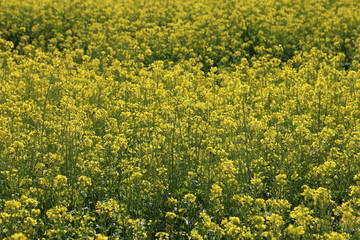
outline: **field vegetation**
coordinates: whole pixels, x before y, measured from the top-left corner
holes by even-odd
[[[360,1],[345,0],[104,0],[0,0],[0,239],[12,240],[39,239],[260,239],[307,239],[325,240],[360,239]]]

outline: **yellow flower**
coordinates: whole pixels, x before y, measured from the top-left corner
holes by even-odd
[[[19,201],[13,200],[10,200],[8,201],[5,202],[5,207],[9,212],[9,210],[12,211],[16,210],[21,208],[21,203]]]
[[[277,184],[282,185],[286,184],[287,182],[287,175],[285,174],[280,174],[276,176],[275,175],[276,182]]]
[[[36,200],[32,198],[26,197],[28,196],[23,195],[20,200],[24,203],[25,206],[32,207],[37,207],[39,202]]]
[[[165,217],[170,219],[174,219],[178,216],[173,212],[167,212],[165,216]]]
[[[262,184],[262,179],[258,177],[255,176],[255,177],[250,180],[250,183],[253,185],[257,185]]]
[[[191,239],[198,240],[203,240],[204,238],[199,234],[197,230],[193,229],[191,232]]]
[[[119,204],[118,203],[115,199],[110,199],[107,201],[102,201],[104,202],[98,201],[96,204],[96,212],[98,212],[100,214],[105,214],[109,216],[110,217],[115,217],[118,212],[119,212],[120,208]]]
[[[130,180],[133,181],[140,180],[142,178],[143,174],[139,172],[137,172],[133,173],[130,177]]]
[[[211,188],[212,198],[216,198],[222,196],[222,191],[223,191],[221,187],[216,183],[214,184],[213,184]]]
[[[255,227],[256,228],[260,230],[264,230],[266,229],[266,225],[264,224],[265,220],[265,218],[261,216],[256,216],[258,215],[251,217],[251,220]]]
[[[32,216],[38,216],[40,213],[41,212],[40,209],[31,209],[31,211],[30,211]]]
[[[295,227],[294,225],[290,224],[286,229],[286,230],[290,235],[298,237],[305,234],[305,230],[303,226],[301,226]]]
[[[108,240],[109,238],[108,237],[101,234],[97,234],[96,240]]]
[[[284,222],[283,217],[275,213],[270,214],[272,215],[266,217],[266,219],[272,229],[276,229],[275,230],[280,228],[281,226],[285,224],[285,220]]]
[[[254,200],[251,196],[247,195],[239,196],[241,195],[234,195],[233,198],[235,200],[241,204],[241,205],[245,205],[252,206],[254,204]]]
[[[22,186],[26,185],[30,185],[32,183],[32,179],[28,178],[25,178],[21,180],[20,185]]]
[[[157,232],[155,235],[156,238],[157,236],[157,239],[162,240],[168,240],[169,238],[169,234],[165,232]]]
[[[16,233],[12,235],[11,234],[10,238],[7,239],[9,240],[26,240],[28,239],[25,234],[21,233]]]
[[[63,229],[50,229],[45,231],[45,235],[52,239],[59,239],[60,237],[61,236],[67,233],[67,230]]]
[[[320,204],[331,204],[335,203],[331,198],[331,191],[325,188],[321,187],[315,190],[316,189],[311,189],[309,186],[305,185],[303,186],[304,190],[303,193],[300,194],[303,195],[306,200],[308,199],[312,199],[313,200],[315,205]]]
[[[146,49],[145,54],[145,55],[149,56],[152,55],[153,51],[152,53],[151,49]]]
[[[91,147],[93,145],[93,141],[87,136],[83,139],[84,146],[87,147]]]
[[[56,206],[56,207],[49,209],[46,213],[47,217],[51,220],[56,223],[63,223],[63,221],[67,221],[71,222],[73,219],[73,217],[68,213],[68,209],[66,207],[62,206]]]
[[[190,194],[186,194],[184,197],[184,199],[186,202],[193,203],[196,201],[196,196],[192,194],[188,193]]]
[[[198,177],[196,173],[190,171],[189,173],[188,171],[188,175],[190,178],[194,178]]]
[[[57,175],[54,180],[54,186],[57,188],[61,187],[65,187],[67,184],[68,180],[66,176],[61,175]]]
[[[325,233],[324,235],[324,239],[327,240],[345,240],[350,239],[350,238],[349,234],[343,233],[333,232],[329,232],[331,233]]]
[[[178,202],[178,200],[172,197],[168,198],[167,201],[168,203],[176,205]]]
[[[241,222],[239,218],[237,217],[229,217],[229,220],[234,224],[235,224],[239,225]]]
[[[37,220],[36,220],[31,217],[26,217],[24,221],[25,224],[29,226],[35,226],[37,224]]]
[[[78,182],[81,186],[86,187],[88,187],[92,185],[92,182],[90,177],[85,176],[81,176],[78,178]]]

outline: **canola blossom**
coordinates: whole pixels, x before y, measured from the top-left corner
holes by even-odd
[[[61,0],[0,0],[0,239],[12,240],[41,239],[246,239],[304,239],[325,240],[360,239],[360,2],[352,0],[146,0]]]

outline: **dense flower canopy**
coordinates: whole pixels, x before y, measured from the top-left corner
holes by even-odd
[[[0,0],[0,239],[261,239],[360,239],[360,2],[352,0],[145,0],[30,0]]]

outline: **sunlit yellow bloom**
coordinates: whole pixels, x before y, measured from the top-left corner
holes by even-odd
[[[188,193],[190,194],[186,194],[184,197],[184,199],[186,202],[193,203],[196,201],[196,196],[192,194]]]
[[[167,212],[165,216],[166,218],[173,219],[177,217],[177,215],[173,212]]]
[[[12,235],[11,234],[10,238],[7,239],[11,240],[26,240],[28,239],[25,234],[21,233],[17,233]]]

